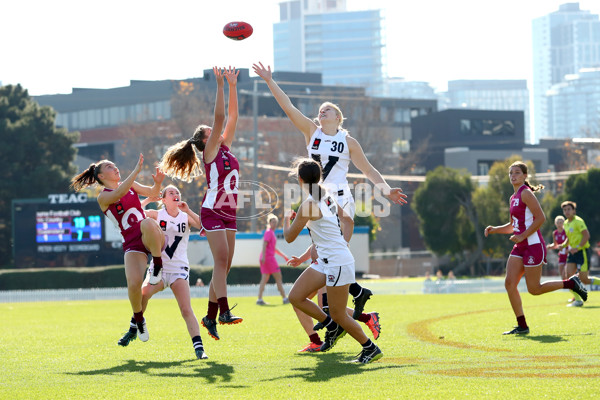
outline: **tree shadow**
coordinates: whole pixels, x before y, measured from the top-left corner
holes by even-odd
[[[350,358],[346,353],[320,354],[309,353],[302,356],[314,356],[317,360],[317,365],[314,367],[291,368],[297,372],[266,380],[268,381],[283,380],[293,378],[301,378],[308,382],[325,382],[343,376],[362,374],[367,371],[375,371],[392,368],[405,368],[415,365],[396,365],[384,364],[380,361],[369,364],[369,368],[365,364],[355,363],[349,363]],[[386,362],[384,357],[383,362]]]
[[[94,370],[65,373],[68,375],[85,375],[89,376],[98,375],[121,375],[126,372],[137,373],[141,373],[154,376],[180,378],[202,378],[206,380],[206,383],[212,384],[218,382],[231,382],[235,371],[233,366],[212,361],[203,361],[202,360],[188,360],[168,362],[143,361],[129,360],[122,364],[107,368]],[[169,371],[174,367],[190,367],[186,371],[174,373]],[[246,386],[227,386],[242,388]]]

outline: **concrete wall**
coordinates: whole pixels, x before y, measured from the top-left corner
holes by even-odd
[[[238,232],[236,236],[236,246],[232,266],[259,266],[259,256],[263,246],[262,233],[248,233]],[[359,226],[355,228],[349,247],[355,259],[356,272],[365,273],[369,273],[369,248],[368,227]],[[214,261],[206,237],[202,237],[195,233],[190,236],[188,248],[188,256],[191,265],[197,265],[214,266]],[[311,240],[307,230],[303,230],[295,241],[291,243],[284,242],[282,229],[277,229],[276,234],[278,239],[277,244],[277,248],[289,257],[294,256],[300,256],[311,245]],[[276,255],[277,259],[281,265],[285,265],[284,259]]]

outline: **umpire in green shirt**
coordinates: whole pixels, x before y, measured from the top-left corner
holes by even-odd
[[[579,271],[579,278],[583,284],[592,284],[596,285],[600,284],[600,279],[593,277],[588,277],[590,250],[590,234],[583,219],[576,215],[576,203],[572,201],[566,201],[560,204],[566,220],[564,224],[564,229],[566,233],[567,239],[560,247],[565,247],[569,246],[567,262],[567,276],[571,276],[575,274]],[[569,305],[574,306],[583,306],[583,302],[576,293],[575,300]]]

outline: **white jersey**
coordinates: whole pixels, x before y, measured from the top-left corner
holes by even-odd
[[[323,173],[322,182],[323,186],[329,191],[343,197],[351,196],[347,180],[347,176],[350,162],[350,155],[347,141],[348,131],[341,129],[333,136],[325,134],[320,127],[312,134],[307,148],[309,157],[317,161],[321,164]]]
[[[187,253],[188,244],[190,231],[189,218],[188,214],[180,210],[177,216],[173,217],[169,215],[165,208],[158,210],[157,220],[161,229],[165,235],[166,247],[162,252],[163,271],[167,273],[174,273],[181,272],[182,268],[189,272],[189,263]]]
[[[310,220],[307,224],[312,241],[315,245],[319,256],[319,261],[330,266],[341,266],[350,264],[354,264],[354,257],[350,251],[347,243],[343,237],[337,212],[337,204],[334,199],[335,197],[327,193],[318,203],[319,208],[323,216],[320,220]],[[310,196],[307,198],[316,201]]]

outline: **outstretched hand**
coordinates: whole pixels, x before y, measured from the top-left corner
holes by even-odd
[[[235,86],[237,83],[237,78],[239,74],[239,69],[237,72],[234,66],[233,69],[230,65],[228,69],[224,69],[224,75],[228,82],[229,86]]]
[[[407,195],[403,193],[402,189],[400,188],[391,188],[390,192],[387,196],[390,200],[396,204],[401,204],[399,205],[407,204]]]
[[[143,162],[144,158],[142,153],[141,152],[137,163],[135,169],[136,172],[140,172],[143,165]]]
[[[159,185],[161,185],[165,178],[165,173],[158,167],[156,167],[156,171],[155,174],[152,174],[152,177],[155,183]]]
[[[213,70],[217,84],[222,86],[224,83],[224,78],[223,71],[220,70],[222,69],[215,66],[214,68],[213,66]]]
[[[272,72],[270,67],[269,65],[266,69],[260,61],[258,64],[253,64],[252,68],[255,73],[267,82],[272,79]]]

